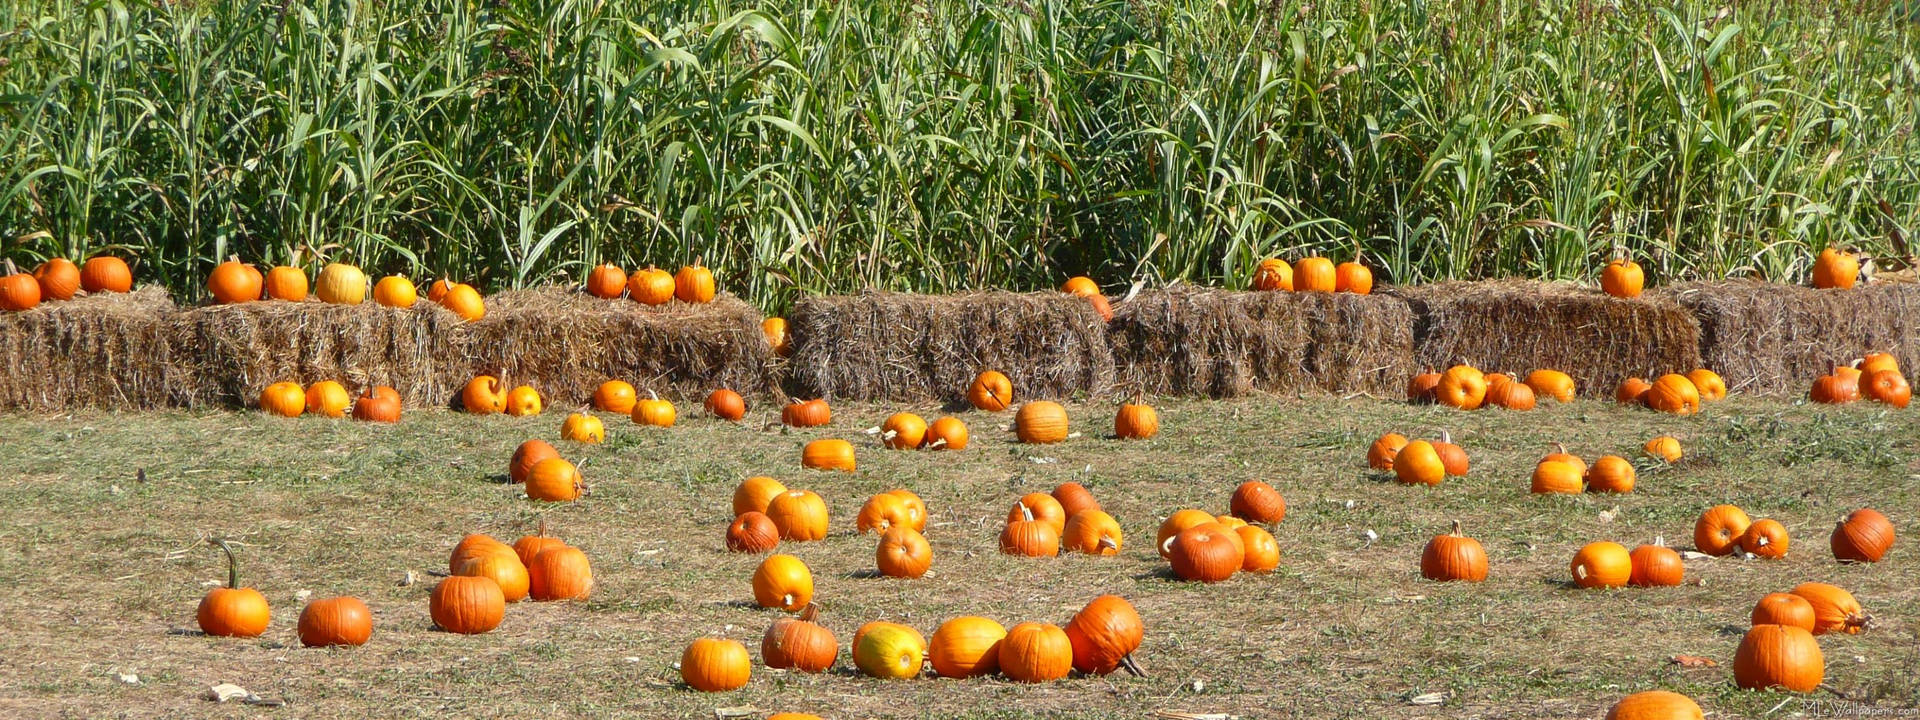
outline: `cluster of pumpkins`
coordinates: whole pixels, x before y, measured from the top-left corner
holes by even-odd
[[[1486,407],[1500,407],[1511,410],[1525,411],[1534,409],[1539,398],[1550,397],[1561,403],[1572,402],[1577,388],[1572,378],[1563,372],[1547,369],[1533,370],[1523,381],[1511,374],[1501,373],[1487,374],[1469,365],[1455,365],[1443,373],[1428,371],[1415,376],[1408,384],[1408,401],[1415,404],[1437,404],[1463,410],[1474,410]]]
[[[1470,471],[1470,460],[1464,449],[1452,441],[1450,434],[1443,431],[1440,440],[1411,440],[1398,432],[1388,432],[1376,439],[1369,447],[1366,459],[1367,465],[1372,469],[1392,472],[1397,481],[1404,484],[1438,485],[1448,476],[1463,477]]]
[[[379,305],[397,308],[412,308],[419,299],[418,288],[405,276],[391,274],[374,283],[359,267],[343,263],[330,263],[323,268],[311,285],[304,270],[291,266],[275,266],[265,272],[234,257],[216,266],[208,276],[206,288],[216,304],[235,304],[266,300],[302,302],[311,294],[326,304],[359,305],[370,297]],[[468,321],[475,321],[484,317],[486,310],[482,295],[473,286],[441,279],[429,285],[428,301],[437,303]]]
[[[681,267],[677,273],[670,273],[650,265],[629,274],[624,268],[613,264],[600,264],[589,271],[585,286],[588,293],[604,299],[618,299],[624,295],[635,302],[650,305],[661,305],[676,299],[689,303],[707,303],[715,299],[716,285],[712,272],[697,259],[693,264]]]
[[[1750,616],[1750,627],[1736,651],[1733,671],[1737,685],[1747,689],[1783,688],[1798,692],[1811,692],[1824,681],[1825,659],[1814,636],[1832,633],[1857,634],[1872,621],[1856,598],[1845,589],[1827,583],[1807,582],[1794,587],[1789,593],[1770,593],[1757,602]]]
[[[29,310],[48,300],[61,301],[69,300],[81,293],[126,293],[132,290],[132,274],[126,262],[113,256],[97,256],[87,260],[82,267],[64,258],[55,258],[45,261],[30,275],[19,271],[11,260],[5,261],[5,273],[0,275],[0,310],[9,312]]]
[[[508,463],[508,477],[511,484],[522,485],[528,498],[546,502],[570,502],[576,500],[586,492],[585,481],[579,469],[572,463],[562,458],[556,448],[543,440],[533,439],[524,442],[516,448]]]
[[[296,382],[288,381],[274,383],[264,388],[257,397],[257,403],[263,412],[282,417],[295,418],[309,413],[336,419],[346,417],[350,409],[353,419],[374,422],[395,423],[400,420],[403,403],[399,391],[387,386],[373,386],[368,388],[357,398],[352,397],[342,383],[325,379],[304,389]]]
[[[215,538],[209,541],[225,553],[228,567],[228,579],[225,586],[210,589],[197,607],[197,624],[209,636],[252,638],[260,636],[268,629],[272,610],[264,595],[254,588],[242,586],[239,581],[236,556],[227,540]],[[303,646],[361,645],[368,641],[372,632],[372,612],[362,600],[349,596],[310,600],[298,619],[297,632]]]
[[[1265,258],[1255,268],[1252,287],[1259,291],[1313,292],[1369,294],[1373,286],[1372,272],[1359,262],[1347,262],[1336,265],[1328,258],[1313,256],[1301,259],[1291,264],[1280,258]]]
[[[449,576],[441,580],[430,595],[429,610],[435,624],[450,633],[477,634],[493,631],[503,620],[506,605],[531,598],[537,601],[587,600],[593,587],[592,565],[583,551],[545,533],[544,525],[533,535],[524,536],[510,546],[484,534],[469,534],[454,547],[449,559]]]
[[[1619,404],[1638,405],[1658,411],[1681,416],[1697,413],[1704,402],[1718,401],[1726,397],[1728,390],[1723,378],[1711,370],[1696,369],[1685,374],[1671,373],[1662,376],[1650,383],[1641,378],[1631,377],[1624,380],[1616,387],[1615,399]]]
[[[1229,501],[1229,513],[1215,516],[1203,510],[1189,508],[1175,512],[1163,521],[1157,533],[1157,549],[1175,575],[1185,580],[1207,583],[1225,581],[1240,572],[1267,573],[1278,567],[1281,553],[1276,540],[1264,526],[1276,525],[1285,518],[1286,506],[1283,496],[1266,483],[1257,480],[1245,482],[1236,488]]]
[[[1530,492],[1537,494],[1577,494],[1584,492],[1631,493],[1635,487],[1637,472],[1633,464],[1624,458],[1616,455],[1601,456],[1590,465],[1579,457],[1565,452],[1563,445],[1558,451],[1547,455],[1537,463],[1531,477]],[[1675,453],[1679,449],[1675,440]]]
[[[1885,353],[1873,353],[1853,363],[1833,368],[1832,372],[1815,380],[1808,395],[1812,401],[1824,404],[1847,404],[1864,398],[1899,408],[1906,408],[1911,399],[1912,391],[1895,357]]]
[[[1116,519],[1106,511],[1085,487],[1075,481],[1058,485],[1051,493],[1032,492],[1020,497],[1010,509],[999,537],[999,549],[1004,554],[1028,557],[1051,557],[1059,555],[1062,549],[1094,556],[1110,556],[1118,554],[1124,544],[1124,535]]]

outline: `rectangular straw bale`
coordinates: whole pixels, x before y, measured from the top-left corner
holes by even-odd
[[[1388,394],[1399,392],[1413,371],[1413,320],[1408,304],[1396,298],[1376,295],[1235,291],[1179,288],[1144,292],[1118,306],[1109,331],[1121,388],[1149,393],[1232,398],[1253,391],[1277,392],[1322,391],[1340,394],[1359,393]]]
[[[467,379],[459,348],[464,321],[455,314],[423,300],[410,309],[396,309],[369,302],[353,305],[268,300],[196,308],[176,314],[174,324],[175,360],[190,368],[197,379],[189,401],[195,405],[255,406],[260,389],[275,382],[292,381],[307,385],[323,380],[337,380],[356,393],[369,386],[383,385],[395,388],[409,407],[446,406]]]
[[[0,408],[50,412],[84,408],[153,410],[183,401],[191,372],[173,361],[169,321],[175,309],[165,289],[149,285],[130,293],[101,293],[63,301],[48,301],[29,311],[0,314]]]

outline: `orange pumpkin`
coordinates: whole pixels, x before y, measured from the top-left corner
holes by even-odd
[[[998,644],[998,665],[1001,672],[1012,680],[1030,683],[1050,682],[1065,677],[1072,668],[1073,651],[1071,642],[1062,628],[1045,623],[1027,622],[1013,626]]]
[[[810,441],[803,447],[802,458],[802,466],[813,469],[852,472],[856,470],[856,458],[853,446],[845,440],[836,438],[826,438]]]
[[[70,300],[81,287],[81,272],[78,266],[66,258],[54,257],[44,262],[34,271],[32,278],[36,284],[41,298],[47,300]]]
[[[1457,521],[1453,521],[1451,533],[1434,536],[1423,550],[1421,561],[1421,575],[1430,580],[1480,582],[1486,578],[1488,571],[1488,559],[1482,546],[1477,540],[1463,535],[1461,524]]]
[[[1812,632],[1816,635],[1842,631],[1847,634],[1858,634],[1871,620],[1855,597],[1842,588],[1827,583],[1807,582],[1792,588],[1791,593],[1804,599],[1813,607],[1815,615],[1815,626]]]
[[[1720,505],[1707,510],[1697,519],[1694,534],[1695,547],[1698,551],[1713,556],[1724,556],[1731,553],[1752,523],[1751,519],[1741,508],[1731,505]]]
[[[1632,569],[1631,555],[1625,547],[1613,542],[1595,542],[1582,547],[1576,554],[1570,565],[1570,572],[1576,584],[1584,588],[1609,587],[1623,587],[1630,581]]]
[[[371,610],[358,598],[344,596],[311,601],[303,610],[297,624],[297,631],[302,644],[309,647],[344,646],[357,646],[365,644],[370,638],[373,624]]]
[[[704,409],[710,414],[720,419],[737,422],[743,418],[746,408],[744,399],[735,391],[725,388],[720,388],[711,392],[704,402]]]
[[[1338,287],[1337,271],[1334,263],[1324,257],[1307,257],[1293,264],[1293,283],[1295,291],[1304,292],[1322,292],[1331,293],[1336,291]]]
[[[304,301],[308,296],[310,285],[307,276],[300,268],[288,266],[276,266],[268,271],[264,279],[264,290],[267,298],[291,302]]]
[[[1579,467],[1566,462],[1555,460],[1544,460],[1536,465],[1531,478],[1531,492],[1537,494],[1578,494],[1584,490],[1584,474]]]
[[[674,277],[674,297],[684,302],[693,303],[707,303],[712,301],[715,295],[715,280],[710,270],[697,261],[692,265],[682,267]]]
[[[1695,386],[1702,401],[1717,401],[1725,398],[1728,393],[1728,389],[1723,378],[1715,372],[1703,368],[1691,371],[1685,375]]]
[[[1852,512],[1843,520],[1838,522],[1830,538],[1830,547],[1835,558],[1842,562],[1879,562],[1895,541],[1897,531],[1885,515],[1871,508],[1862,508]]]
[[[1634,261],[1624,258],[1619,258],[1610,262],[1603,270],[1601,276],[1602,291],[1611,296],[1621,298],[1637,298],[1642,292],[1645,278],[1642,268]]]
[[[596,388],[593,400],[594,407],[602,411],[623,414],[630,413],[637,400],[637,393],[635,387],[624,381],[615,379],[606,381]]]
[[[970,439],[969,429],[963,421],[950,416],[940,418],[931,424],[923,446],[933,450],[962,450],[966,448]]]
[[[594,583],[589,560],[581,549],[564,545],[541,550],[526,568],[529,579],[528,596],[537,601],[584,600],[589,598]]]
[[[100,293],[104,292],[125,293],[131,291],[133,282],[130,268],[124,260],[110,256],[95,256],[82,263],[80,280],[82,289],[90,293]]]
[[[1446,469],[1433,444],[1425,440],[1418,440],[1410,443],[1400,450],[1392,464],[1394,474],[1399,482],[1406,484],[1438,485],[1445,479]]]
[[[450,285],[445,293],[437,302],[442,306],[469,322],[481,320],[486,315],[485,302],[479,292],[469,284],[455,283]]]
[[[1259,263],[1254,273],[1252,285],[1255,290],[1264,291],[1292,291],[1294,275],[1292,267],[1284,260],[1276,258],[1268,258]]]
[[[530,499],[551,502],[570,502],[578,499],[582,493],[583,480],[576,467],[558,456],[541,460],[533,465],[526,475],[525,490]]]
[[[918,578],[924,575],[931,566],[933,554],[930,546],[924,537],[910,526],[896,526],[887,530],[882,534],[876,550],[876,567],[882,575],[899,578]]]
[[[535,465],[542,461],[552,458],[558,458],[560,453],[550,444],[538,438],[524,442],[516,448],[510,459],[508,473],[511,483],[516,484],[524,483]]]
[[[1686,376],[1677,374],[1666,374],[1657,379],[1641,398],[1644,405],[1658,411],[1679,415],[1689,415],[1700,411],[1701,397],[1696,386]]]
[[[726,535],[726,545],[730,551],[742,553],[758,553],[770,551],[779,545],[779,532],[777,527],[764,513],[757,511],[750,511],[738,515],[729,526]]]
[[[601,264],[593,268],[589,273],[585,286],[590,294],[605,299],[618,299],[626,288],[628,277],[623,268],[610,264]]]
[[[1436,402],[1438,385],[1442,378],[1441,373],[1429,371],[1417,375],[1410,380],[1407,393],[1409,402],[1415,404],[1431,404]]]
[[[736,516],[750,512],[765,512],[773,499],[777,496],[788,491],[787,487],[773,478],[764,476],[752,476],[741,482],[736,488],[732,497],[732,510]]]
[[[1069,430],[1069,422],[1065,409],[1057,403],[1046,401],[1032,401],[1022,405],[1016,415],[1015,422],[1016,435],[1021,442],[1032,444],[1048,444],[1061,442],[1068,438]]]
[[[1122,547],[1124,538],[1121,528],[1112,516],[1099,509],[1090,509],[1077,512],[1070,516],[1066,522],[1062,536],[1062,543],[1067,549],[1091,555],[1109,556],[1118,554]]]
[[[1778,687],[1798,692],[1811,692],[1821,684],[1824,678],[1824,659],[1818,643],[1808,631],[1797,627],[1778,625],[1756,625],[1747,632],[1736,651],[1733,670],[1737,685],[1746,689],[1764,689]]]
[[[1633,491],[1636,479],[1636,470],[1628,461],[1621,457],[1609,455],[1598,458],[1586,472],[1587,489],[1592,492],[1629,493]]]
[[[1380,470],[1392,470],[1393,462],[1398,453],[1410,443],[1409,439],[1405,436],[1398,433],[1389,432],[1381,436],[1370,445],[1366,459],[1368,467]]]
[[[829,515],[824,500],[814,492],[803,490],[787,490],[770,499],[765,512],[777,527],[783,539],[798,542],[816,541],[825,538],[828,531]]]
[[[1102,510],[1101,505],[1084,486],[1076,482],[1069,481],[1061,484],[1052,491],[1051,495],[1061,506],[1064,514],[1070,519],[1074,515],[1085,510]]]
[[[1287,507],[1284,497],[1270,485],[1261,481],[1254,480],[1245,482],[1238,486],[1230,498],[1229,506],[1231,514],[1248,522],[1275,525],[1283,521],[1287,513]]]
[[[735,640],[712,638],[700,638],[691,643],[682,654],[679,667],[682,680],[690,687],[701,692],[724,692],[738,689],[749,682],[751,674],[751,660],[744,646]]]
[[[1880,369],[1866,375],[1862,383],[1862,392],[1867,399],[1887,404],[1896,408],[1904,408],[1909,405],[1912,393],[1909,383],[1898,369]]]
[[[667,303],[674,298],[676,287],[674,276],[651,265],[644,269],[635,271],[630,277],[627,288],[629,298],[634,301],[648,305],[659,305]]]
[[[1210,583],[1226,580],[1244,567],[1244,546],[1237,535],[1216,522],[1205,522],[1183,530],[1173,538],[1168,547],[1168,559],[1175,574],[1186,580]]]
[[[975,408],[991,412],[1005,411],[1013,401],[1013,391],[1010,379],[1002,373],[991,369],[978,374],[970,386],[967,395],[969,401]]]
[[[1604,720],[1703,720],[1704,715],[1699,705],[1687,696],[1665,690],[1654,690],[1636,693],[1623,698],[1610,709]]]
[[[461,396],[462,406],[467,413],[484,415],[505,412],[508,394],[502,382],[495,377],[482,375],[474,378],[463,388]]]
[[[1762,519],[1752,523],[1739,539],[1740,546],[1746,552],[1759,558],[1774,559],[1783,558],[1791,545],[1786,528],[1780,522],[1770,519]]]
[[[1642,587],[1677,586],[1681,584],[1684,578],[1684,565],[1678,553],[1661,545],[1641,545],[1630,553],[1630,571],[1629,584]]]
[[[1538,397],[1551,397],[1561,403],[1571,402],[1574,398],[1576,389],[1573,379],[1565,373],[1547,369],[1538,369],[1530,372],[1524,382]]]
[[[1443,374],[1435,387],[1435,402],[1461,410],[1475,410],[1483,405],[1489,389],[1486,376],[1478,370],[1468,366],[1461,365],[1453,367]]]
[[[1338,265],[1335,270],[1335,288],[1337,292],[1344,292],[1363,295],[1369,294],[1373,286],[1373,277],[1370,270],[1357,262],[1346,262]]]
[[[463,634],[476,634],[485,633],[497,628],[504,616],[506,598],[497,582],[488,576],[455,576],[444,578],[432,591],[429,604],[430,616],[436,625],[448,632]]]
[[[261,391],[258,400],[259,407],[268,414],[291,418],[300,416],[306,410],[306,392],[295,382],[280,382],[268,386]]]
[[[1622,381],[1615,391],[1615,400],[1621,404],[1639,404],[1642,398],[1651,387],[1645,380],[1637,377],[1632,377]]]
[[[210,273],[207,282],[207,288],[217,304],[227,304],[253,301],[260,299],[262,293],[263,277],[259,271],[251,266],[240,263],[236,257],[220,264]]]
[[[1669,463],[1678,462],[1683,456],[1683,451],[1678,440],[1670,436],[1660,436],[1647,441],[1643,447],[1644,451],[1650,456],[1659,458]]]
[[[1771,624],[1793,626],[1812,632],[1816,624],[1816,615],[1813,607],[1805,598],[1789,593],[1770,593],[1758,601],[1750,615],[1751,625]]]
[[[926,421],[916,414],[903,412],[890,415],[882,425],[882,437],[885,447],[896,449],[918,449],[924,442],[928,428]]]
[[[788,357],[792,353],[791,339],[788,329],[788,322],[783,317],[769,317],[763,319],[761,327],[772,351],[777,357]]]
[[[230,637],[257,637],[268,628],[270,617],[270,607],[263,595],[253,588],[240,586],[237,573],[237,561],[231,547],[225,540],[216,538],[208,542],[224,551],[227,562],[227,581],[225,586],[211,589],[203,598],[197,609],[198,626],[208,635]]]
[[[951,619],[941,624],[929,640],[926,656],[935,672],[942,677],[953,678],[977,677],[998,671],[998,648],[1008,631],[999,623],[985,617],[965,616]]]
[[[763,560],[752,576],[752,585],[756,603],[762,607],[777,608],[796,611],[810,604],[814,589],[813,579],[810,570],[803,561],[791,555],[775,554]]]
[[[831,423],[831,408],[823,398],[805,401],[795,401],[785,406],[782,411],[782,423],[794,427],[816,427]]]
[[[344,386],[337,381],[328,380],[315,383],[307,388],[305,404],[307,411],[331,418],[343,418],[352,404],[352,398]]]
[[[1087,276],[1076,276],[1070,278],[1061,286],[1060,291],[1078,297],[1089,297],[1101,294],[1102,290],[1097,283]]]
[[[1812,273],[1813,287],[1821,289],[1850,289],[1856,284],[1860,268],[1859,260],[1851,253],[1841,251],[1829,247],[1822,250],[1816,258]]]

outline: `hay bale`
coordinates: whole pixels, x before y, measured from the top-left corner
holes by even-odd
[[[1421,367],[1438,369],[1467,361],[1484,370],[1523,374],[1544,367],[1571,374],[1583,394],[1609,397],[1617,384],[1628,377],[1653,377],[1670,372],[1685,372],[1700,367],[1699,330],[1690,313],[1671,301],[1649,296],[1629,300],[1610,297],[1597,290],[1561,283],[1502,280],[1390,288],[1387,292],[1406,299],[1415,312],[1416,360]]]
[[[45,303],[29,311],[0,314],[0,409],[59,411],[80,408],[125,409],[154,409],[177,403],[191,384],[187,370],[173,363],[169,334],[169,319],[175,309],[165,289],[149,285],[127,294],[107,293]]]
[[[1145,292],[1117,306],[1109,332],[1121,388],[1159,394],[1230,397],[1254,391],[1398,394],[1413,370],[1412,312],[1403,300],[1379,295],[1227,291],[1180,288]]]
[[[558,408],[588,404],[595,389],[609,378],[628,381],[640,389],[697,403],[715,388],[728,387],[747,396],[773,397],[778,389],[770,347],[761,328],[762,314],[752,306],[724,292],[704,305],[675,302],[653,307],[630,301],[612,301],[558,288],[506,292],[488,298],[488,315],[468,328],[462,344],[467,374],[494,374],[514,384],[530,384],[545,396],[550,407]]]
[[[465,322],[455,314],[424,300],[410,309],[387,308],[371,302],[350,305],[274,300],[192,308],[173,317],[174,360],[191,368],[197,380],[187,401],[191,405],[255,406],[260,389],[271,383],[291,380],[305,385],[324,380],[338,380],[355,392],[372,385],[394,386],[409,407],[445,406],[467,379],[459,337]]]
[[[1657,293],[1693,313],[1701,329],[1701,355],[1707,367],[1721,374],[1735,393],[1803,395],[1814,379],[1869,352],[1893,353],[1904,367],[1920,367],[1920,289],[1920,284],[1878,283],[1847,290],[1817,290],[1806,287],[1749,281],[1723,281],[1684,284],[1662,289]]]
[[[795,395],[843,400],[929,401],[960,402],[975,374],[988,369],[1003,371],[1012,381],[1017,398],[1062,398],[1100,394],[1111,387],[1115,365],[1108,349],[1105,324],[1085,300],[1056,292],[1020,293],[985,291],[946,296],[872,292],[859,295],[801,298],[788,317],[794,348],[787,366]]]

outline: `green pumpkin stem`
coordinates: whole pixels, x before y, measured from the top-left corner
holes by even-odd
[[[209,543],[221,549],[226,555],[228,567],[228,576],[227,587],[231,589],[237,589],[241,587],[238,581],[237,566],[237,560],[234,552],[225,538],[210,538]]]

